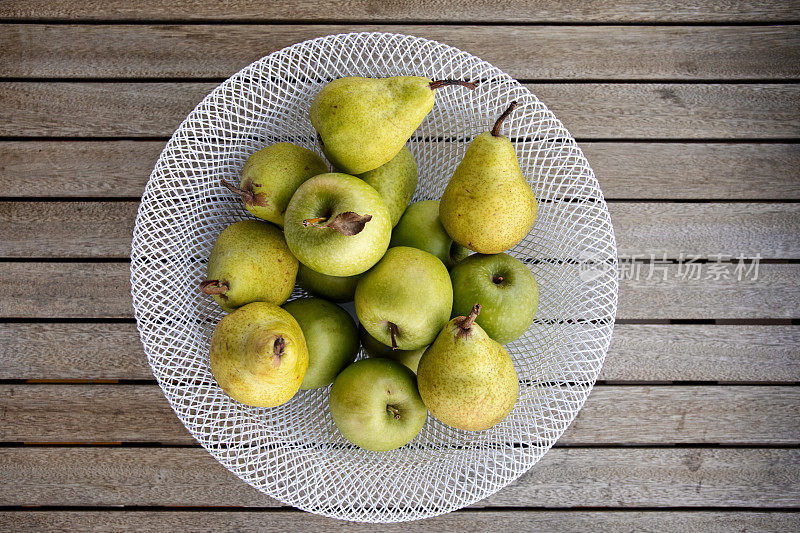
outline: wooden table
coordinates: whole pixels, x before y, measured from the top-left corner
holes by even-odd
[[[527,84],[562,120],[583,147],[609,201],[621,257],[634,258],[642,273],[622,281],[615,337],[599,382],[576,421],[543,460],[514,484],[470,508],[427,521],[380,528],[391,530],[797,530],[800,526],[800,328],[800,149],[800,2],[643,0],[633,9],[624,0],[546,1],[364,0],[271,2],[233,1],[19,0],[0,2],[0,284],[0,530],[118,529],[183,530],[330,528],[378,530],[310,515],[281,505],[241,482],[198,446],[174,415],[153,379],[137,336],[129,292],[129,247],[138,201],[156,158],[173,130],[203,96],[238,69],[280,47],[323,34],[367,30],[398,32],[441,40],[484,58]],[[760,257],[758,278],[728,279],[714,272],[735,269],[739,256]],[[701,279],[686,277],[679,259],[700,257]],[[653,258],[662,270],[647,276]]]

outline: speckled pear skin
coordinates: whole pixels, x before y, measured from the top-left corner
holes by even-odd
[[[299,389],[308,368],[308,352],[302,330],[290,313],[275,305],[263,302],[255,302],[244,306],[223,318],[218,324],[212,336],[210,352],[210,368],[217,382],[226,394],[244,404],[257,407],[273,407],[288,402]],[[276,341],[280,338],[284,342],[282,349],[276,349]]]
[[[326,173],[314,177],[302,184],[292,198],[286,211],[284,231],[290,250],[303,264],[315,271],[330,276],[344,277],[358,275],[370,268],[379,261],[388,247],[391,235],[391,223],[388,208],[378,192],[368,184],[356,177],[339,173]],[[372,217],[357,235],[345,235],[333,229],[302,225],[304,220],[322,216],[333,221],[340,213],[353,212]]]
[[[320,137],[326,157],[336,168],[353,175],[358,175],[377,168],[388,162],[400,151],[434,105],[435,92],[430,86],[431,80],[423,77],[409,76],[383,78],[344,77],[331,82],[321,89],[312,102],[309,113],[310,120]]]
[[[488,131],[477,136],[470,144],[461,162],[457,167],[440,200],[439,217],[445,229],[454,241],[478,253],[495,254],[509,249],[521,241],[531,229],[535,221],[537,212],[537,201],[533,192],[523,175],[512,143],[504,136],[494,136]]]
[[[404,146],[390,161],[377,168],[357,176],[377,190],[386,203],[389,210],[393,227],[396,226],[407,207],[416,189],[418,181],[418,171],[416,163],[412,154],[408,147]]]
[[[294,287],[299,264],[296,258],[292,255],[280,229],[269,223],[258,220],[246,220],[234,223],[223,230],[217,239],[211,251],[207,267],[207,279],[218,279],[230,288],[222,295],[213,295],[214,299],[225,311],[230,312],[250,302],[263,301],[278,305],[283,304],[291,294]]]
[[[320,156],[308,149],[286,142],[282,142],[268,146],[252,154],[244,164],[241,175],[240,187],[244,189],[250,188],[255,195],[254,203],[245,203],[246,209],[255,216],[283,227],[284,223],[284,211],[296,189],[308,179],[319,174],[328,172],[327,164]]]
[[[434,417],[451,427],[468,431],[477,431],[489,429],[505,419],[516,403],[519,388],[517,375],[511,358],[503,346],[491,339],[479,325],[473,324],[468,335],[461,335],[457,322],[466,318],[458,317],[449,322],[421,358],[417,371],[419,391],[424,403]]]
[[[450,317],[453,298],[452,286],[448,270],[438,258],[424,251],[408,247],[395,247],[389,249],[379,263],[360,279],[355,292],[355,309],[360,322],[375,339],[388,346],[392,344],[389,322],[397,326],[396,343],[400,350],[415,350],[431,343]]]

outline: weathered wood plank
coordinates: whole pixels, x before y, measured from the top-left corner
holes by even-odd
[[[612,382],[628,382],[711,381],[760,383],[800,381],[800,326],[735,326],[702,324],[678,325],[617,324],[600,379]],[[135,323],[0,323],[0,343],[3,363],[0,367],[0,379],[49,379],[53,380],[110,379],[153,379],[152,373],[141,345]]]
[[[602,530],[608,532],[651,531],[682,533],[689,531],[702,531],[710,533],[727,533],[735,530],[753,532],[791,531],[800,529],[800,513],[788,512],[722,511],[552,511],[548,510],[492,511],[463,510],[421,521],[380,525],[380,532],[404,532],[453,531],[482,533],[488,531],[582,532],[596,530],[601,523]],[[189,530],[197,532],[237,531],[244,532],[312,530],[337,530],[368,533],[376,531],[375,524],[347,523],[316,515],[291,511],[262,512],[258,511],[123,511],[31,511],[0,512],[0,522],[8,525],[10,530],[21,532],[34,531],[69,532],[77,530],[88,531],[174,531]]]
[[[577,139],[717,139],[781,139],[800,135],[800,123],[797,119],[797,110],[800,106],[800,86],[789,84],[614,84],[540,84],[527,85],[564,123]],[[0,136],[22,136],[161,137],[170,135],[200,100],[216,87],[215,83],[189,82],[185,83],[3,82],[0,86],[0,105],[9,111],[0,128]]]
[[[606,199],[726,199],[745,200],[768,199],[800,199],[800,180],[795,179],[800,172],[800,144],[649,143],[586,142],[581,145],[600,182]],[[140,197],[151,171],[165,143],[160,141],[7,141],[0,144],[0,197]]]
[[[634,6],[623,0],[594,0],[559,2],[542,2],[535,0],[518,0],[511,2],[498,2],[491,0],[457,0],[386,2],[375,0],[348,0],[333,2],[322,0],[297,0],[288,11],[284,4],[261,0],[228,0],[224,4],[183,0],[164,3],[153,0],[142,0],[133,5],[123,0],[99,0],[77,3],[66,0],[18,0],[0,4],[0,18],[12,20],[183,20],[272,21],[276,20],[309,21],[348,20],[362,21],[455,22],[465,21],[500,22],[738,22],[799,20],[797,1],[773,2],[762,0],[682,0],[666,3],[655,0],[639,0]]]
[[[793,449],[567,448],[557,448],[550,451],[537,465],[515,482],[473,507],[648,507],[671,506],[768,507],[772,508],[795,507],[800,503],[800,450]],[[243,506],[276,507],[279,503],[239,480],[201,448],[32,448],[12,447],[0,449],[0,473],[3,479],[11,480],[0,494],[0,505],[163,506]]]
[[[720,204],[611,202],[609,206],[620,256],[679,258],[681,253],[706,258],[721,254],[793,259],[800,258],[800,243],[796,238],[800,231],[800,203],[724,203]],[[0,234],[6,236],[0,242],[0,257],[46,258],[125,258],[128,254],[139,202],[27,202],[0,202]]]
[[[800,264],[760,264],[757,279],[703,279],[710,274],[707,269],[702,271],[701,279],[684,279],[679,273],[677,264],[666,266],[666,280],[658,270],[650,277],[647,265],[643,266],[639,279],[625,279],[621,281],[617,319],[762,319],[797,318],[800,307]],[[128,318],[132,316],[129,281],[129,265],[125,263],[28,263],[9,262],[0,269],[0,317],[13,318]],[[575,280],[579,279],[576,267]],[[733,273],[732,265],[727,271]]]
[[[590,79],[674,80],[679,79],[763,79],[796,78],[800,73],[800,35],[793,26],[708,27],[690,26],[464,26],[241,25],[76,25],[0,24],[0,69],[7,77],[64,78],[91,78],[226,77],[269,52],[315,37],[351,32],[381,31],[418,36],[449,44],[477,55],[519,79]]]
[[[800,415],[800,389],[789,386],[617,386],[599,385],[593,391],[577,418],[559,441],[562,445],[622,444],[626,445],[703,444],[800,444],[800,427],[795,423]],[[193,444],[194,440],[172,412],[158,385],[82,385],[25,384],[21,385],[0,385],[0,442],[153,442],[175,444]]]

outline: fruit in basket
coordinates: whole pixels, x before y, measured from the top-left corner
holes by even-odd
[[[419,361],[427,346],[413,350],[407,350],[393,349],[389,346],[383,344],[369,334],[362,325],[359,329],[359,335],[361,340],[361,344],[368,357],[392,359],[402,364],[416,373]]]
[[[405,145],[391,160],[377,168],[357,176],[375,188],[384,200],[389,210],[393,228],[397,224],[407,207],[416,189],[418,180],[418,173],[416,163],[410,150]]]
[[[263,301],[278,305],[283,304],[291,294],[294,286],[298,269],[298,261],[291,253],[280,229],[269,223],[258,220],[247,220],[237,222],[229,226],[220,233],[210,253],[207,268],[207,276],[200,286],[201,291],[214,297],[215,301],[226,311],[230,312],[250,302]]]
[[[523,175],[512,142],[500,133],[503,122],[518,104],[514,101],[497,120],[491,131],[480,134],[472,141],[444,191],[440,203],[440,219],[447,232],[456,242],[479,253],[494,254],[502,252],[517,244],[528,234],[536,219],[537,203],[534,193]]]
[[[342,277],[325,275],[315,271],[300,263],[297,276],[297,283],[305,290],[317,296],[336,302],[347,302],[353,300],[356,286],[361,275],[348,276]]]
[[[480,326],[473,322],[480,312],[480,305],[475,305],[469,315],[457,317],[451,320],[421,358],[418,369],[418,382],[420,395],[433,416],[442,422],[457,429],[472,431],[489,429],[504,419],[515,405],[519,388],[517,375],[510,356],[503,346],[489,337]]]
[[[333,303],[317,298],[301,298],[284,304],[284,309],[292,315],[301,327],[307,346],[309,359],[308,368],[300,388],[304,390],[324,387],[330,384],[343,367],[354,361],[359,345],[358,331],[352,318],[345,310]]]
[[[439,219],[439,201],[433,200],[415,202],[409,206],[393,231],[390,246],[410,246],[431,253],[441,260],[448,269],[469,255],[469,250],[453,241],[446,232]]]
[[[481,304],[481,311],[476,321],[490,337],[501,344],[505,344],[515,340],[526,331],[532,322],[536,313],[538,304],[538,288],[534,275],[520,260],[504,253],[491,255],[475,254],[463,260],[451,270],[454,295],[453,316],[468,315],[475,301]]]
[[[322,88],[311,103],[309,118],[321,140],[326,157],[337,169],[355,175],[375,169],[388,162],[397,154],[433,107],[436,89],[449,85],[460,85],[470,88],[476,87],[473,83],[454,80],[431,80],[427,78],[414,76],[400,76],[384,78],[345,77],[332,81]]]
[[[448,271],[441,261],[429,253],[411,247],[395,247],[389,249],[379,263],[360,278],[355,294],[355,306],[357,315],[364,328],[378,341],[393,348],[408,350],[418,349],[431,343],[450,317],[452,306],[452,287]]]
[[[308,364],[308,353],[303,333],[297,322],[287,311],[273,304],[264,302],[252,302],[223,317],[217,325],[212,336],[210,352],[210,370],[223,391],[234,399],[247,405],[259,407],[273,407],[288,402],[298,390],[305,376]]]
[[[368,184],[356,177],[339,173],[326,173],[309,179],[298,188],[286,209],[284,231],[289,248],[299,261],[311,269],[323,274],[340,277],[357,275],[369,269],[384,255],[389,243],[391,232],[391,222],[388,208],[378,192]]]
[[[266,147],[252,154],[244,164],[238,186],[223,179],[221,183],[231,191],[240,196],[247,210],[255,216],[283,227],[284,221],[284,212],[292,196],[301,183],[314,176],[328,172],[327,164],[320,156],[308,149],[286,142],[280,142]]]
[[[394,449],[409,443],[420,431],[427,420],[427,410],[418,393],[414,373],[398,362],[386,359],[364,359],[350,365],[337,376],[330,390],[329,403],[332,419],[344,437],[357,446],[371,451],[385,451]]]

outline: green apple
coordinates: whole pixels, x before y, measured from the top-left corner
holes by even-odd
[[[521,261],[505,253],[491,255],[475,254],[459,262],[451,271],[454,295],[454,302],[452,316],[468,316],[474,304],[481,304],[482,310],[476,321],[492,339],[502,344],[508,343],[520,337],[532,323],[538,307],[538,286],[533,274]]]
[[[292,315],[300,326],[306,341],[309,359],[308,368],[300,388],[304,390],[324,387],[332,383],[337,374],[348,364],[354,361],[359,345],[357,328],[352,318],[345,310],[333,303],[317,298],[302,298],[290,302],[284,305],[284,309]]]
[[[339,173],[328,173],[313,177],[300,185],[288,204],[284,217],[284,229],[286,241],[290,250],[299,261],[317,272],[331,276],[353,276],[366,271],[379,261],[388,247],[392,227],[388,208],[378,192],[368,184],[356,177]]]
[[[307,291],[317,296],[336,302],[347,302],[353,300],[356,287],[361,275],[348,276],[344,277],[330,276],[314,271],[301,263],[298,270],[297,277],[297,281],[300,286]]]
[[[430,344],[448,321],[452,308],[452,287],[449,274],[443,263],[432,254],[410,247],[395,247],[389,249],[377,265],[362,276],[357,286],[354,300],[357,317],[367,331],[381,343],[404,350],[414,350]]]
[[[408,246],[428,252],[439,258],[448,269],[469,255],[469,250],[453,241],[446,232],[439,219],[439,200],[428,200],[414,203],[409,206],[394,229],[391,238],[390,247],[399,246]]]
[[[364,449],[375,451],[388,451],[408,444],[420,431],[427,420],[427,410],[419,394],[414,373],[400,363],[387,359],[364,359],[350,365],[337,376],[330,391],[329,402],[332,419],[339,430],[347,440]]]
[[[392,359],[401,363],[416,373],[420,359],[427,348],[427,346],[414,350],[394,350],[389,346],[383,344],[373,337],[362,326],[358,328],[362,346],[368,357]]]

